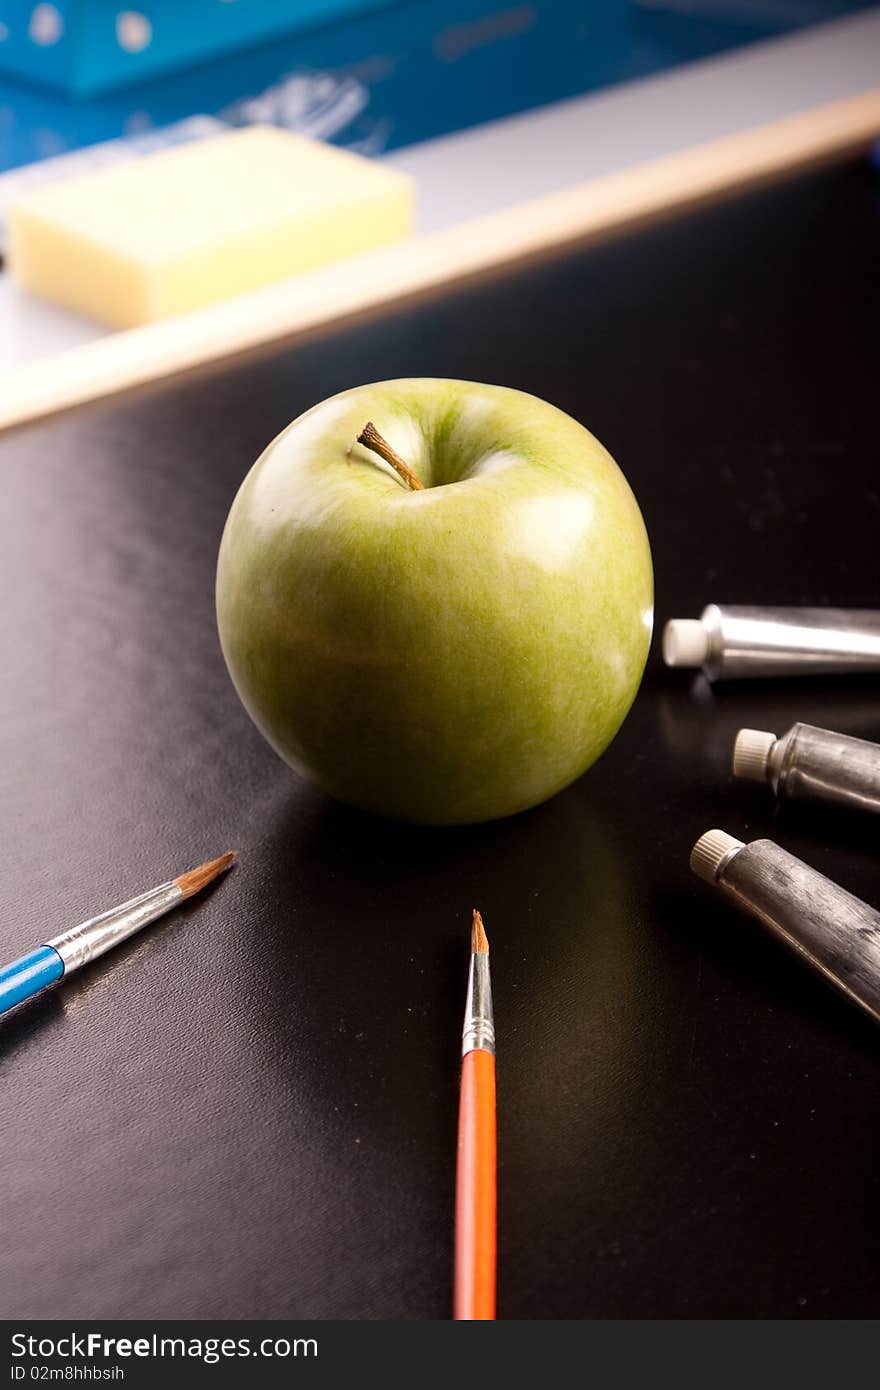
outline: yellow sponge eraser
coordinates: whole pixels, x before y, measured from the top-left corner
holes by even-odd
[[[415,189],[409,177],[362,157],[274,127],[251,126],[36,189],[17,200],[9,209],[9,261],[12,275],[21,287],[115,327],[131,327],[196,308],[402,237],[413,230]]]

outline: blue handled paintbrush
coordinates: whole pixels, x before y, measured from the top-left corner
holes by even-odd
[[[55,937],[0,970],[0,1016],[104,953],[205,887],[232,864],[236,857],[234,850],[78,925]]]

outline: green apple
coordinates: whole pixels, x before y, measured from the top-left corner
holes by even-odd
[[[652,566],[646,531],[634,496],[611,456],[587,430],[554,406],[517,390],[453,380],[403,379],[346,390],[301,415],[269,445],[246,478],[230,510],[218,557],[217,614],[223,652],[236,689],[256,725],[281,757],[344,803],[399,819],[438,824],[479,822],[519,812],[546,799],[581,775],[609,745],[636,695],[652,635]],[[374,427],[372,448],[357,441],[370,421]]]

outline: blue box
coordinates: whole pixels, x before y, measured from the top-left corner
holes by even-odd
[[[0,77],[0,171],[123,136],[144,136],[199,113],[235,123],[255,119],[289,126],[368,154],[376,154],[565,98],[624,82],[794,29],[817,19],[868,7],[874,0],[677,0],[300,0],[296,14],[302,25],[269,41],[242,45],[202,63],[192,61],[135,86],[117,86],[84,100],[62,89]],[[208,2],[219,11],[241,10],[257,0],[165,0],[149,7],[146,0],[129,0],[145,12],[199,10]],[[286,0],[274,0],[274,14],[291,13]],[[103,0],[83,0],[83,6],[104,11]],[[0,23],[11,9],[0,0]]]
[[[14,0],[0,5],[0,71],[33,79],[77,95],[92,95],[137,83],[290,34],[333,22],[354,13],[383,7],[394,0],[127,0],[55,0],[51,3],[36,3],[32,0]]]

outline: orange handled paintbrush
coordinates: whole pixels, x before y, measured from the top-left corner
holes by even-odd
[[[489,947],[480,913],[474,909],[473,916],[470,971],[462,1043],[462,1067],[458,1135],[455,1234],[454,1318],[458,1320],[494,1320],[496,1303],[496,1124],[495,1041],[489,960]]]

